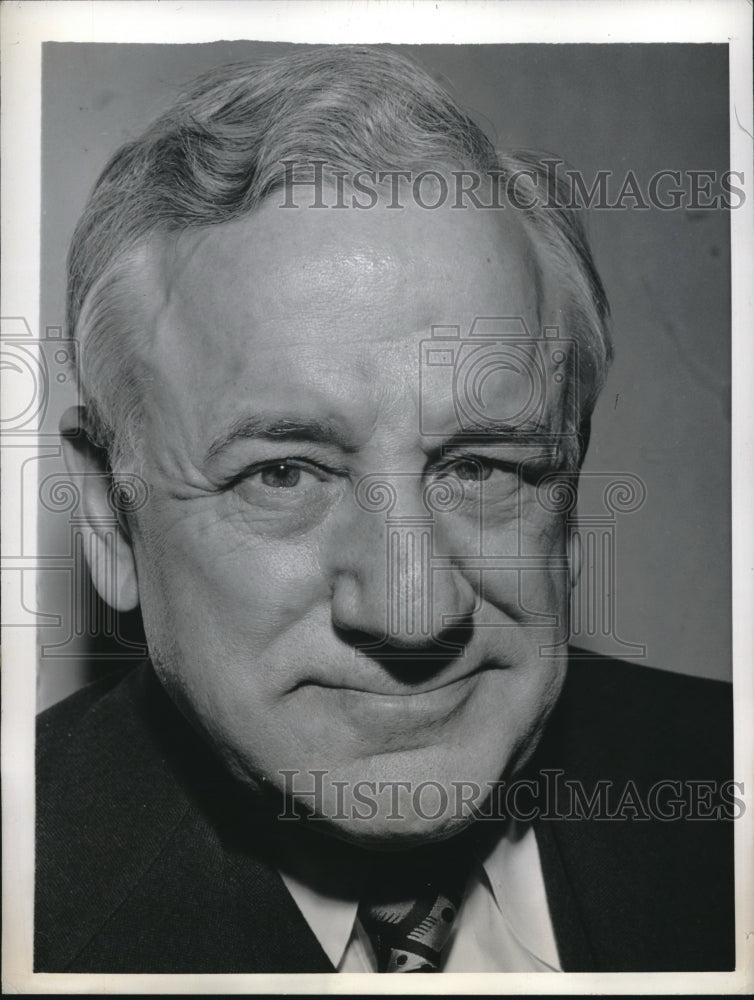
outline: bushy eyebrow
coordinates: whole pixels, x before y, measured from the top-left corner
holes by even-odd
[[[500,422],[494,422],[467,432],[454,433],[443,439],[439,439],[427,452],[431,458],[444,457],[455,452],[478,448],[483,453],[487,449],[503,446],[511,446],[528,449],[529,453],[521,456],[521,461],[531,465],[565,464],[568,449],[569,437],[561,432],[547,431],[534,421],[515,424]],[[536,454],[531,454],[531,449],[535,450]]]
[[[525,421],[514,423],[499,421],[491,421],[482,425],[462,431],[452,433],[438,441],[437,447],[443,449],[470,447],[475,445],[490,446],[497,444],[517,444],[532,446],[550,447],[563,436],[562,432],[555,432],[544,428],[542,424],[536,421]]]
[[[336,445],[345,451],[354,451],[354,446],[342,428],[334,421],[288,416],[262,415],[247,415],[239,418],[226,430],[213,441],[205,456],[205,462],[208,462],[238,440],[253,439],[284,441],[304,441],[322,444]]]

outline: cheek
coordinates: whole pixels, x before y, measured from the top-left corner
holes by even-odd
[[[258,655],[309,614],[310,609],[327,597],[328,589],[321,570],[317,538],[301,535],[288,540],[264,539],[248,531],[242,522],[206,511],[192,512],[167,524],[157,516],[143,528],[135,545],[142,607],[147,610],[155,631],[172,630],[179,634],[181,645],[191,643],[196,650],[236,650]]]
[[[475,520],[469,517],[462,519],[450,515],[443,520],[441,535],[442,554],[469,557],[469,565],[478,568],[468,573],[469,581],[476,590],[480,591],[484,601],[494,606],[516,621],[532,619],[531,624],[549,625],[560,628],[570,586],[570,574],[567,556],[567,530],[564,518],[544,510],[533,498],[513,498],[504,505],[485,511]]]
[[[518,592],[520,612],[520,620],[553,628],[560,634],[568,626],[568,597],[570,590],[570,569],[567,556],[566,531],[562,518],[540,513],[538,518],[525,521],[520,534],[520,549],[524,565],[528,556],[543,561],[543,565],[521,571],[518,575]]]

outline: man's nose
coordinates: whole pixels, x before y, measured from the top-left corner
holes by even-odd
[[[475,606],[476,596],[470,581],[445,557],[441,569],[434,566],[433,554],[437,546],[437,534],[443,530],[440,520],[428,505],[426,489],[417,477],[374,477],[362,481],[334,539],[332,615],[334,625],[341,630],[363,637],[364,643],[383,643],[390,648],[408,650],[434,647],[463,621],[468,624]],[[447,541],[443,538],[443,551],[447,552]]]

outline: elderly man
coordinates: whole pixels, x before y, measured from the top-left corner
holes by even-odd
[[[43,716],[39,725],[36,970],[119,972],[664,970],[732,967],[730,696],[725,686],[568,652],[568,594],[579,568],[567,517],[588,440],[590,416],[610,359],[606,300],[578,220],[561,203],[557,182],[535,156],[497,154],[483,133],[427,75],[397,55],[366,48],[308,50],[259,67],[231,66],[203,79],[141,137],[121,149],[103,172],[76,232],[69,260],[69,333],[76,339],[83,405],[62,424],[70,468],[83,477],[94,585],[113,608],[141,608],[151,662],[78,693]],[[138,502],[118,504],[118,536],[110,530],[112,498],[134,481],[144,486]]]

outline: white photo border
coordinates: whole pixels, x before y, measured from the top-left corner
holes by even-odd
[[[747,993],[754,983],[754,773],[754,615],[754,475],[754,366],[751,347],[754,313],[751,276],[754,265],[754,190],[752,183],[752,56],[750,3],[689,0],[549,0],[465,2],[277,2],[273,0],[183,0],[182,4],[72,0],[61,2],[5,3],[2,8],[2,317],[25,317],[32,332],[39,328],[42,43],[46,41],[187,43],[237,39],[266,41],[432,43],[521,43],[720,42],[730,46],[730,167],[744,174],[745,205],[731,214],[732,300],[733,677],[735,688],[735,776],[745,781],[746,814],[736,823],[737,927],[737,969],[731,973],[551,974],[443,974],[442,980],[364,975],[140,975],[34,974],[32,970],[34,862],[33,851],[33,774],[36,650],[35,629],[3,627],[2,726],[3,858],[3,989],[7,992],[36,993],[435,993],[439,986],[446,993],[614,994]],[[22,515],[20,489],[3,477],[3,544],[10,550]],[[34,546],[36,512],[23,511],[24,528]],[[5,413],[15,412],[10,392],[2,404]],[[4,598],[11,583],[11,573],[3,573]]]

